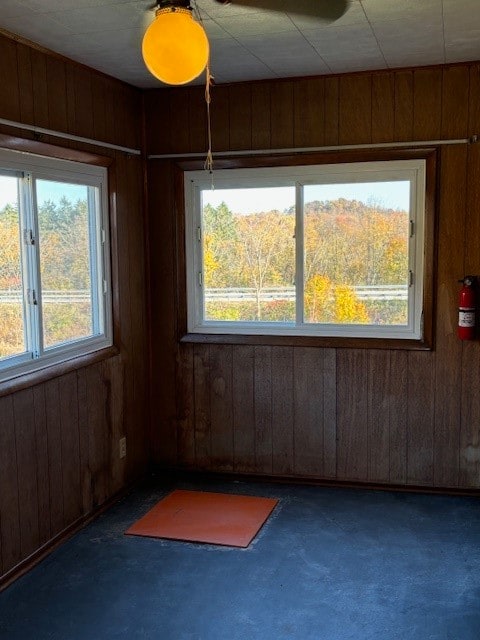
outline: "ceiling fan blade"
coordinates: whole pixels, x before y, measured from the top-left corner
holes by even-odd
[[[341,17],[347,10],[351,0],[215,0],[218,2],[226,5],[230,4],[236,6],[249,7],[256,9],[290,13],[305,16],[316,17],[329,22],[334,21]]]

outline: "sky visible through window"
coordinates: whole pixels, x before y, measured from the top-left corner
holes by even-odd
[[[39,180],[37,183],[37,196],[39,205],[43,204],[45,201],[50,200],[57,204],[63,196],[73,203],[86,198],[86,189],[84,185],[78,185],[61,182],[43,181]],[[13,204],[17,202],[17,185],[16,180],[12,180],[12,178],[7,176],[0,176],[0,210],[4,208],[6,204]]]
[[[17,201],[17,181],[10,176],[0,176],[0,209],[4,208],[6,204],[15,204]]]
[[[374,202],[384,207],[399,210],[409,210],[409,183],[405,181],[391,181],[387,182],[316,185],[308,185],[308,199],[324,201],[342,198],[352,200],[357,200],[367,204]],[[294,205],[295,191],[293,187],[271,187],[267,188],[255,188],[203,190],[203,205],[208,203],[217,207],[223,200],[232,211],[240,210],[244,213],[250,213],[271,210],[277,210],[282,211]],[[49,182],[48,193],[42,190],[38,192],[39,203],[49,199],[57,202],[63,195],[73,202],[86,196],[80,185]],[[13,203],[17,201],[16,183],[7,177],[0,176],[0,209],[8,203]]]
[[[357,200],[367,205],[374,204],[389,209],[404,211],[409,211],[410,188],[409,181],[389,181],[387,182],[332,184],[318,185],[305,185],[305,198],[309,201],[317,200],[322,201],[331,201],[343,198],[349,200]],[[224,202],[233,212],[242,213],[251,213],[274,210],[283,211],[295,205],[295,187],[289,186],[287,187],[271,187],[209,190],[202,190],[203,206],[209,204],[215,207]]]

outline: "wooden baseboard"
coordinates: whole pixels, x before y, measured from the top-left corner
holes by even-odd
[[[154,464],[149,469],[154,476],[170,480],[187,481],[215,480],[255,482],[262,483],[291,484],[308,485],[335,488],[367,489],[381,491],[417,493],[427,494],[461,496],[480,497],[480,488],[435,487],[428,485],[392,484],[369,482],[305,476],[298,476],[258,474],[238,472],[222,472],[193,469],[167,468]]]
[[[29,571],[53,551],[80,530],[107,510],[145,479],[145,476],[142,477],[129,484],[113,495],[105,502],[87,514],[79,518],[44,544],[29,556],[16,565],[6,573],[0,577],[0,592],[7,588],[16,580]]]

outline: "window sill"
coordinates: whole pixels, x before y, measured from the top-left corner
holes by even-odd
[[[0,397],[19,391],[61,376],[71,372],[85,367],[108,359],[119,354],[119,350],[114,346],[110,346],[100,350],[66,360],[60,363],[51,364],[32,372],[21,374],[15,377],[0,383]]]
[[[382,338],[374,338],[302,336],[248,335],[230,334],[187,333],[180,338],[180,342],[185,343],[210,344],[225,344],[271,346],[315,347],[324,348],[374,349],[403,350],[416,350],[429,351],[433,348],[431,344],[425,340]]]

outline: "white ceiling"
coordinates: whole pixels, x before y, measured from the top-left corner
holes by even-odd
[[[294,15],[221,5],[213,0],[196,0],[211,44],[211,67],[216,83],[315,75],[480,60],[480,0],[352,0],[347,13],[335,23],[325,24],[319,20]],[[148,88],[164,86],[149,74],[143,64],[140,52],[142,37],[147,24],[154,18],[154,12],[147,9],[153,0],[0,0],[0,28],[19,35],[70,58],[139,87]]]

